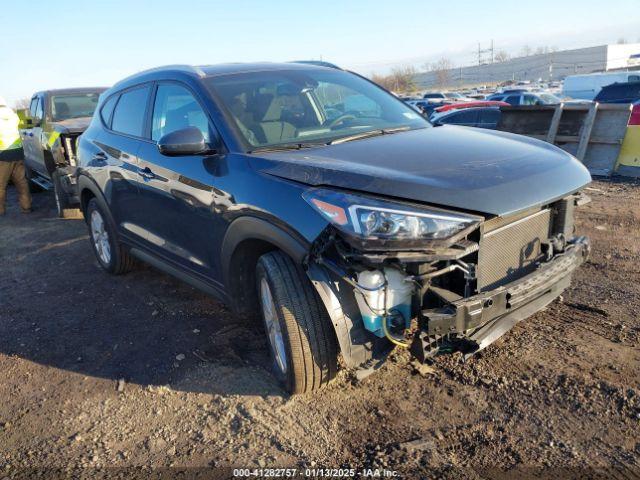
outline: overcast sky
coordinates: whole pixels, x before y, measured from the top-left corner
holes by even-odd
[[[568,48],[614,43],[622,36],[629,42],[640,42],[640,0],[537,0],[522,8],[523,2],[449,0],[445,1],[409,0],[382,1],[370,0],[235,0],[226,2],[210,0],[121,0],[65,1],[3,1],[0,10],[0,94],[12,102],[40,89],[100,85],[108,86],[123,77],[146,68],[173,63],[204,64],[224,62],[275,61],[321,58],[368,75],[374,71],[385,72],[394,65],[411,64],[417,66],[447,55],[457,66],[475,61],[478,41],[485,48],[494,40],[496,50],[517,54],[523,45]]]

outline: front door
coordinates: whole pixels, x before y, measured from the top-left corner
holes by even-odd
[[[216,231],[222,231],[216,224],[220,221],[213,207],[213,199],[216,157],[206,156],[165,156],[158,151],[157,142],[166,134],[190,126],[199,128],[208,143],[214,134],[204,110],[189,89],[178,83],[159,83],[152,108],[151,129],[151,143],[143,143],[138,155],[141,178],[139,185],[139,203],[142,210],[155,213],[144,217],[144,227],[150,248],[168,260],[192,271],[210,278],[216,278],[214,250]]]
[[[43,124],[45,120],[44,99],[42,95],[37,95],[32,100],[30,108],[30,115],[32,122],[32,126],[22,130],[22,139],[25,156],[25,163],[30,169],[42,174],[47,174],[44,162],[44,154],[41,143],[40,144],[43,131]]]

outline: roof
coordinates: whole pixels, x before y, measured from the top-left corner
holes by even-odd
[[[65,94],[88,93],[92,93],[96,92],[100,93],[108,89],[105,87],[83,87],[79,88],[52,89],[39,91],[34,94],[64,95]]]
[[[210,65],[195,66],[187,65],[172,65],[162,66],[142,71],[132,75],[116,83],[113,87],[121,87],[140,80],[153,80],[164,75],[169,74],[173,76],[185,76],[193,78],[202,78],[220,75],[283,70],[298,70],[303,71],[313,69],[325,70],[336,69],[330,67],[320,66],[315,63],[307,63],[303,64],[298,62],[282,63],[260,62],[252,63],[229,63]]]

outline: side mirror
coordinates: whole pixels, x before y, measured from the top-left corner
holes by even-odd
[[[161,137],[158,143],[158,149],[163,155],[170,156],[183,156],[203,154],[209,150],[201,131],[196,127],[191,126],[171,132]]]
[[[23,122],[24,124],[24,128],[33,128],[34,126],[34,121],[32,117],[26,117]]]

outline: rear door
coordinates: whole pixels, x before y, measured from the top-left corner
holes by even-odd
[[[142,143],[150,141],[144,135],[151,89],[151,84],[142,84],[112,95],[104,103],[99,113],[101,120],[105,127],[94,142],[100,150],[91,160],[93,167],[103,167],[94,170],[106,198],[120,234],[135,243],[145,243],[145,236],[142,226],[147,215],[157,215],[157,211],[145,211],[141,209],[138,200],[138,184],[140,177],[138,159],[138,152]]]
[[[219,223],[223,221],[214,210],[213,198],[216,164],[219,158],[208,156],[165,156],[159,152],[157,144],[162,136],[177,130],[191,126],[199,128],[208,143],[216,143],[217,135],[194,92],[185,85],[173,82],[159,82],[153,103],[150,133],[151,142],[145,142],[141,147],[139,155],[142,178],[140,184],[140,209],[155,213],[144,217],[143,227],[146,233],[149,246],[166,259],[182,267],[210,278],[217,277],[216,257],[212,253],[222,228]]]

